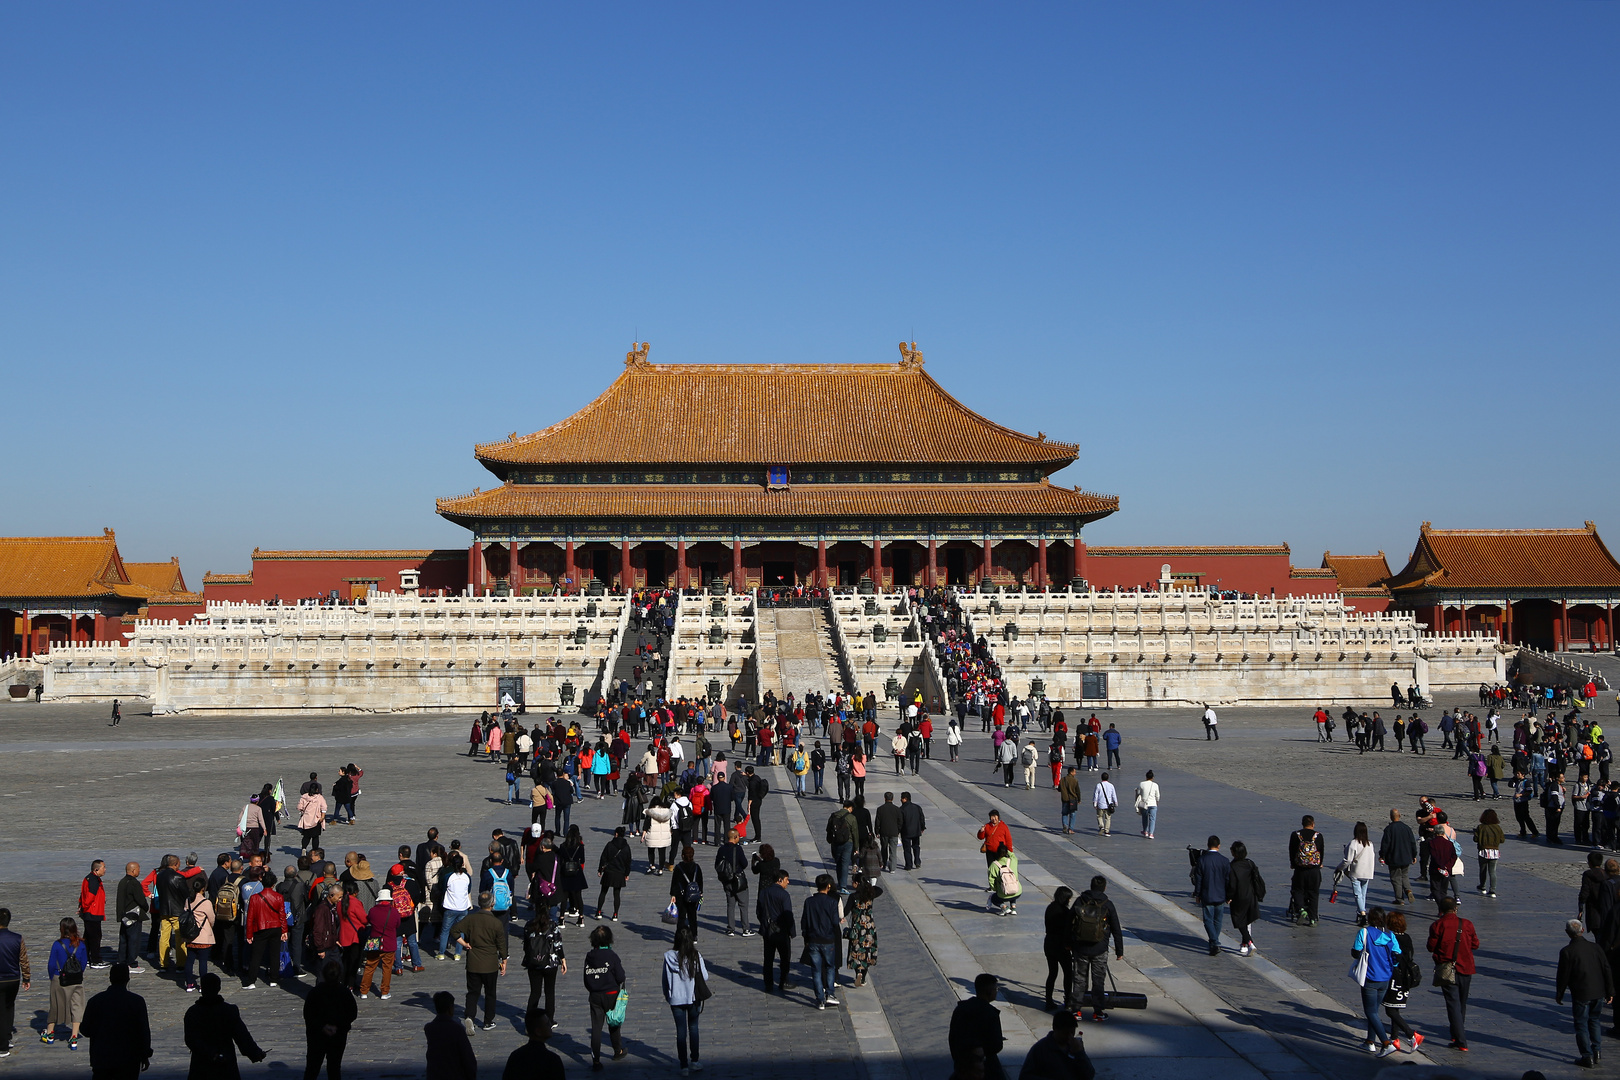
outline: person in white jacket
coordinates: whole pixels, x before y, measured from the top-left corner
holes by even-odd
[[[1357,901],[1357,926],[1366,926],[1368,888],[1375,874],[1378,858],[1377,848],[1370,843],[1368,827],[1365,822],[1357,822],[1354,828],[1352,840],[1345,846],[1343,859],[1337,872],[1349,880]]]
[[[1149,839],[1154,839],[1158,806],[1160,798],[1160,789],[1154,778],[1153,770],[1148,770],[1143,781],[1138,786],[1135,793],[1135,808],[1141,816],[1141,835]]]
[[[647,873],[662,875],[664,869],[670,865],[670,847],[672,842],[671,811],[660,798],[654,802],[645,813],[646,822],[643,837],[647,852],[648,866]]]

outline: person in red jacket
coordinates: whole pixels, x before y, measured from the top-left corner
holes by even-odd
[[[354,881],[344,884],[344,895],[338,906],[339,922],[338,931],[344,969],[345,983],[358,993],[362,948],[368,920],[368,912],[356,894]]]
[[[934,728],[930,719],[925,713],[918,725],[918,732],[924,742],[924,757],[931,758],[931,740]]]
[[[254,893],[247,910],[243,932],[252,945],[251,958],[242,975],[244,989],[255,989],[258,972],[268,953],[268,986],[276,986],[280,971],[280,944],[289,940],[282,895],[274,888],[263,888]]]
[[[87,949],[90,968],[96,970],[108,968],[109,964],[103,961],[101,953],[101,932],[105,915],[106,893],[102,880],[105,870],[105,861],[98,859],[93,861],[89,873],[81,883],[79,902],[79,915],[83,924],[83,940]]]
[[[1009,852],[1013,850],[1013,843],[1009,828],[1002,820],[997,809],[992,808],[989,812],[988,821],[977,833],[977,837],[982,841],[981,850],[986,856],[987,866],[996,860],[998,847],[1004,844]]]
[[[373,990],[373,975],[380,966],[382,974],[379,999],[391,998],[391,981],[398,944],[398,933],[401,920],[393,901],[392,889],[385,888],[379,891],[377,901],[369,911],[364,932],[367,938],[377,938],[381,947],[379,951],[366,953],[361,983],[360,999],[364,1001]]]
[[[1461,917],[1457,910],[1457,901],[1450,896],[1439,900],[1439,915],[1431,925],[1426,946],[1437,966],[1448,961],[1455,965],[1455,982],[1440,983],[1448,1014],[1452,1049],[1468,1051],[1465,1026],[1470,984],[1475,971],[1474,954],[1480,943],[1473,922]]]

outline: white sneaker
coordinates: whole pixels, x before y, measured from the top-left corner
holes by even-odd
[[[379,996],[380,1000],[389,1000],[391,997],[391,993],[384,993]]]
[[[825,1000],[828,1005],[836,1005],[840,1004],[836,997],[829,995]]]
[[[1243,944],[1238,951],[1240,956],[1246,957],[1250,955],[1250,948],[1247,944]]]

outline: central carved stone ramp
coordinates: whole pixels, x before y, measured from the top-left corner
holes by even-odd
[[[759,691],[774,690],[779,698],[791,693],[801,700],[808,691],[832,692],[842,689],[830,634],[826,632],[825,616],[819,608],[799,608],[764,609],[759,612]]]

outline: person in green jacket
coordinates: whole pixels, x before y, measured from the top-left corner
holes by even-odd
[[[988,866],[988,876],[992,897],[988,906],[989,912],[1003,916],[1017,914],[1016,902],[1023,890],[1018,875],[1018,863],[1016,854],[1011,851],[1005,843],[997,847],[995,859]]]

